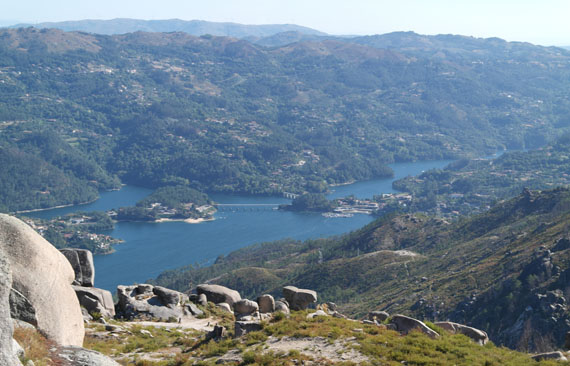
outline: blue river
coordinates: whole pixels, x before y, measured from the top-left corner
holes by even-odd
[[[208,265],[212,263],[218,256],[255,243],[271,241],[288,238],[300,240],[337,235],[357,229],[372,221],[373,217],[361,214],[348,218],[326,218],[319,214],[289,212],[276,210],[271,206],[255,206],[255,204],[279,204],[291,201],[280,197],[263,197],[211,194],[212,200],[222,204],[244,204],[244,206],[221,206],[213,221],[194,224],[179,222],[150,223],[132,222],[117,223],[114,230],[105,233],[117,238],[123,239],[124,243],[115,246],[116,251],[112,254],[95,256],[96,277],[95,286],[115,292],[117,285],[124,284],[143,283],[150,278],[154,278],[164,271],[192,264]],[[392,181],[410,175],[417,175],[423,171],[435,168],[442,168],[448,164],[449,160],[435,161],[408,163],[399,163],[391,165],[395,174],[394,178],[373,180],[335,187],[328,197],[333,198],[354,195],[359,198],[370,198],[376,194],[396,192],[392,189]],[[141,187],[126,186],[119,191],[102,192],[100,199],[92,203],[25,214],[34,217],[49,218],[73,212],[82,211],[104,210],[133,205],[152,191]]]

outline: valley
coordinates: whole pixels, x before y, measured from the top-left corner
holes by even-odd
[[[522,42],[446,34],[428,35],[398,31],[377,35],[338,36],[295,25],[249,25],[198,21],[114,19],[64,22],[0,28],[0,298],[1,347],[8,344],[9,357],[41,366],[67,365],[65,353],[86,352],[102,359],[88,365],[186,366],[191,364],[314,365],[340,364],[481,365],[557,364],[567,362],[570,334],[570,50]],[[23,353],[12,355],[13,338],[25,345]],[[31,355],[34,344],[43,347],[44,356]]]

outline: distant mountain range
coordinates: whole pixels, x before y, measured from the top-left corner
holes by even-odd
[[[239,38],[259,38],[272,36],[279,33],[288,32],[297,32],[301,34],[315,36],[325,36],[325,33],[306,27],[290,24],[248,25],[225,22],[213,22],[198,20],[187,21],[178,19],[160,20],[142,20],[122,18],[107,20],[87,20],[56,22],[48,22],[33,24],[17,24],[10,27],[17,28],[32,26],[38,28],[54,28],[66,31],[80,31],[99,34],[110,35],[130,33],[139,31],[152,32],[183,32],[197,36],[208,34],[216,36],[225,36]]]

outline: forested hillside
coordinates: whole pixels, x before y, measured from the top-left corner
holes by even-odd
[[[385,216],[357,231],[340,237],[299,242],[287,240],[248,247],[218,258],[214,265],[202,268],[189,267],[163,273],[155,282],[168,287],[187,290],[206,280],[238,289],[249,298],[265,293],[278,294],[284,283],[317,290],[321,301],[335,301],[345,313],[358,316],[366,314],[370,309],[379,309],[394,313],[398,312],[432,320],[450,320],[468,324],[487,331],[494,342],[515,348],[529,350],[547,350],[563,344],[566,332],[570,330],[570,314],[568,304],[570,293],[570,190],[560,188],[541,192],[526,190],[515,198],[500,204],[483,214],[451,223],[441,219],[411,214]]]
[[[570,72],[568,51],[498,40],[450,36],[426,37],[407,32],[369,38],[306,41],[270,48],[231,38],[207,36],[196,37],[183,33],[137,33],[109,36],[45,29],[24,28],[0,30],[0,145],[3,156],[34,156],[21,165],[10,159],[21,184],[9,185],[11,180],[0,176],[4,212],[91,200],[99,189],[115,188],[119,182],[147,186],[186,185],[201,191],[236,192],[255,194],[322,192],[331,184],[391,175],[389,162],[482,155],[504,148],[529,148],[541,146],[570,127],[568,93]],[[45,153],[32,137],[53,133],[66,158]],[[39,179],[39,174],[47,174],[50,179]]]
[[[444,215],[457,214],[468,214],[479,211],[485,210],[494,202],[512,197],[524,188],[537,189],[544,189],[570,185],[570,135],[564,135],[555,142],[537,150],[508,152],[495,159],[462,159],[451,164],[444,169],[427,171],[416,177],[407,177],[396,181],[392,184],[396,189],[412,193],[413,199],[409,207],[411,211],[418,210]]]

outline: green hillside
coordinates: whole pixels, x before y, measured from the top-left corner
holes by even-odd
[[[563,344],[565,334],[570,328],[570,316],[567,303],[570,273],[570,234],[567,222],[570,218],[570,190],[560,188],[551,191],[535,192],[526,191],[515,198],[500,204],[483,214],[451,223],[441,219],[418,215],[385,216],[357,231],[340,237],[302,242],[284,241],[262,244],[239,250],[217,260],[213,266],[202,268],[187,268],[163,273],[155,282],[165,286],[186,290],[209,279],[236,289],[252,298],[266,291],[278,295],[282,285],[289,284],[317,290],[322,301],[335,301],[346,314],[362,316],[372,309],[383,309],[391,313],[399,312],[431,320],[450,320],[465,323],[485,330],[496,343],[527,350],[543,350]]]
[[[4,197],[3,210],[9,211],[90,200],[94,191],[85,187],[109,189],[119,182],[154,187],[183,184],[202,191],[232,192],[263,194],[322,192],[331,184],[391,175],[388,162],[478,156],[504,148],[529,148],[541,146],[568,129],[570,53],[561,49],[457,36],[435,37],[404,33],[385,35],[392,43],[365,42],[360,38],[300,42],[270,49],[241,40],[212,36],[196,37],[183,33],[137,33],[109,36],[45,29],[0,29],[0,147],[35,157],[54,174],[64,174],[74,195],[56,195],[56,185],[48,182],[43,188],[31,182],[2,191],[17,190]],[[52,130],[67,146],[61,148],[75,161],[62,161],[44,156],[38,147],[29,142],[30,135]],[[18,197],[34,196],[38,190],[52,196],[21,202]],[[32,178],[38,174],[31,167],[21,166]]]
[[[537,150],[507,152],[494,160],[484,159],[462,159],[451,164],[444,169],[427,171],[416,177],[407,177],[394,182],[393,187],[399,190],[412,193],[414,197],[410,206],[411,210],[420,209],[427,212],[437,213],[441,215],[467,214],[486,209],[494,202],[512,197],[524,188],[537,189],[547,189],[558,186],[569,186],[570,178],[568,174],[570,170],[570,140],[568,136],[563,136],[555,142]]]

